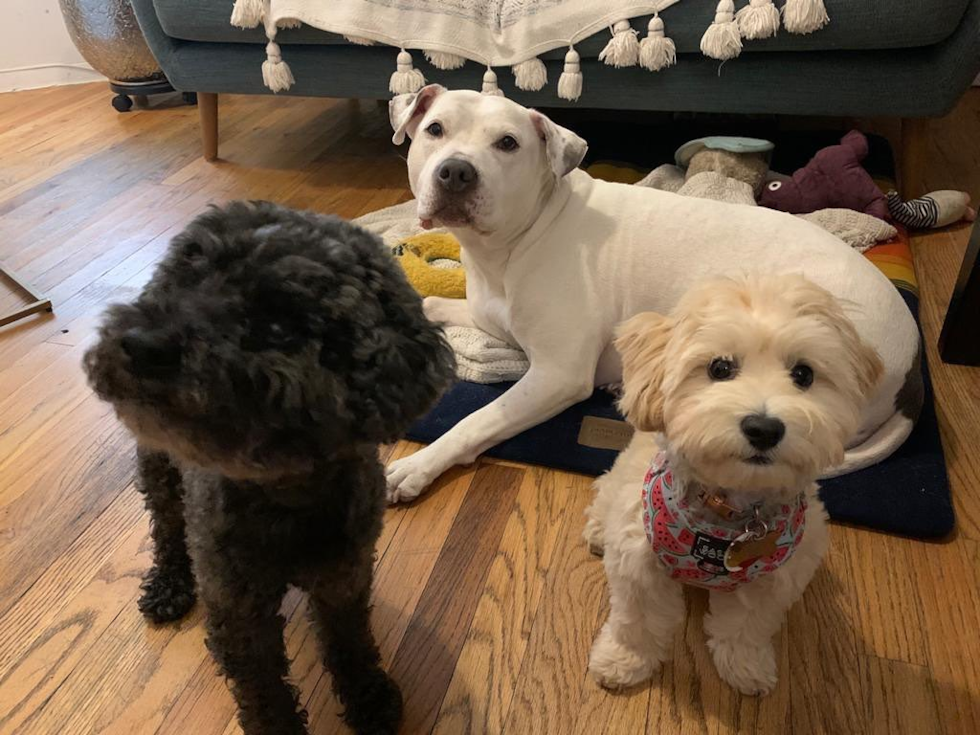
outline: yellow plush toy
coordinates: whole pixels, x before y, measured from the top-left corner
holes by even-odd
[[[405,272],[410,284],[423,296],[439,296],[449,298],[465,298],[465,273],[460,262],[460,247],[456,238],[447,233],[429,233],[412,236],[393,248],[393,253]]]

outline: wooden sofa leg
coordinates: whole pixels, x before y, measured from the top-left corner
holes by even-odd
[[[925,193],[919,190],[923,185],[924,168],[928,143],[929,120],[925,118],[905,118],[902,121],[901,134],[900,175],[899,180],[902,197],[907,200],[915,198]]]
[[[215,93],[199,92],[197,96],[200,120],[204,160],[213,162],[218,156],[218,95]]]

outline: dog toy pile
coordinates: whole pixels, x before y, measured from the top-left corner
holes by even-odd
[[[377,237],[336,218],[292,211],[266,202],[237,202],[198,217],[176,239],[135,303],[112,306],[84,363],[91,384],[137,438],[139,487],[151,516],[154,558],[143,582],[139,608],[155,624],[183,618],[200,594],[206,612],[207,646],[233,689],[244,734],[305,733],[306,716],[290,683],[279,608],[288,584],[309,593],[313,624],[347,723],[355,733],[396,733],[401,715],[400,691],[384,671],[370,627],[370,601],[375,543],[381,531],[386,490],[376,444],[393,441],[432,404],[453,377],[453,358],[439,330],[424,317],[421,301]]]
[[[548,84],[547,69],[536,54],[568,46],[563,71],[556,84],[558,97],[575,101],[581,96],[584,83],[580,57],[573,45],[599,31],[604,21],[596,22],[599,6],[590,0],[565,0],[548,3],[513,2],[509,0],[463,0],[443,5],[425,0],[403,0],[397,3],[378,3],[371,0],[235,0],[230,23],[241,28],[264,27],[268,40],[262,71],[264,84],[274,92],[288,91],[295,81],[276,38],[279,30],[304,24],[343,36],[357,45],[387,44],[399,48],[388,87],[393,94],[418,92],[426,82],[407,47],[421,49],[430,64],[441,70],[458,70],[469,60],[487,66],[481,90],[487,94],[502,95],[493,67],[511,66],[518,89],[537,92]],[[810,34],[830,22],[823,0],[785,0],[781,13],[772,0],[739,0],[737,12],[734,0],[720,0],[699,45],[704,56],[722,61],[738,57],[745,41],[773,37],[782,25],[791,34]],[[654,73],[676,64],[676,48],[659,13],[681,0],[608,0],[601,5],[603,17],[620,17],[609,27],[610,37],[598,60],[615,68],[639,66]],[[634,28],[631,20],[653,14],[643,29]]]

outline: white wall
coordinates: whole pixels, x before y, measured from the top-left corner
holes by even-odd
[[[0,0],[3,10],[3,21],[0,25],[0,92],[104,79],[85,62],[72,43],[64,24],[57,0]]]

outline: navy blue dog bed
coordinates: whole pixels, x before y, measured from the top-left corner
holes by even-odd
[[[910,437],[898,451],[882,463],[848,475],[821,482],[821,496],[832,519],[894,533],[923,538],[943,537],[953,529],[954,517],[947,474],[933,400],[933,393],[927,366],[924,362],[925,402],[921,416]],[[618,452],[584,446],[577,442],[584,417],[594,417],[623,420],[606,392],[596,391],[590,398],[570,408],[559,415],[498,445],[486,452],[490,456],[598,476],[611,467]],[[434,441],[468,415],[489,403],[508,389],[513,383],[488,385],[460,382],[453,387],[430,413],[411,428],[407,438],[426,443]],[[918,322],[918,298],[907,289],[899,290]]]

